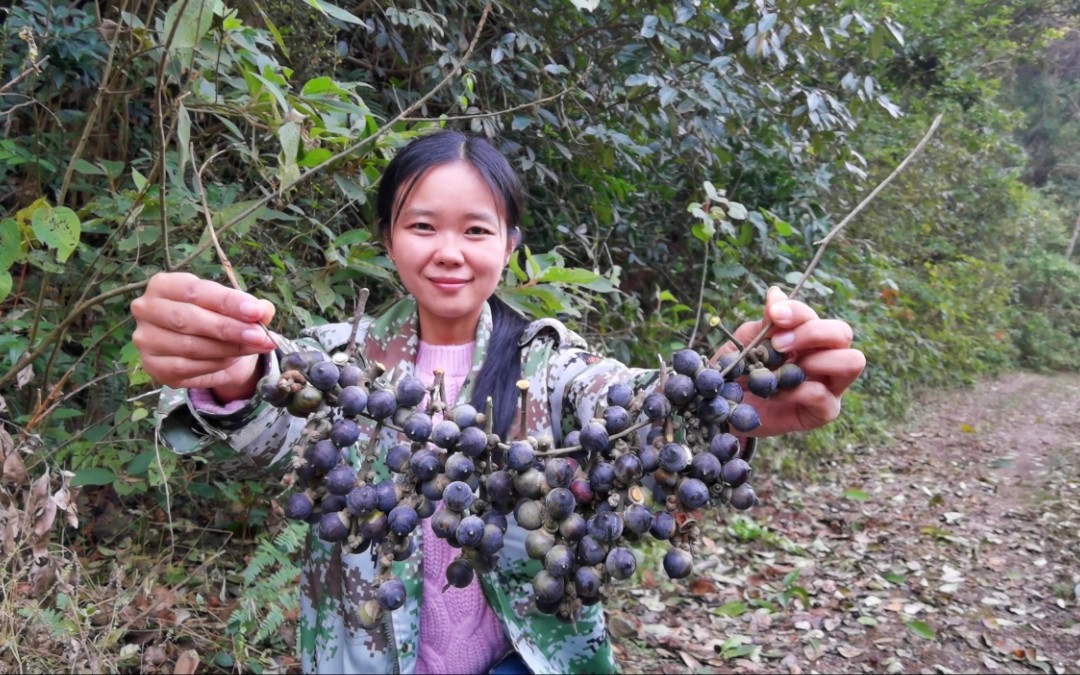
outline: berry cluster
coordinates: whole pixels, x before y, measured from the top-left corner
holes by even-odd
[[[387,381],[379,364],[361,367],[345,351],[331,358],[319,351],[293,352],[281,358],[281,375],[260,380],[258,396],[308,422],[294,457],[290,484],[296,487],[283,509],[288,517],[312,522],[323,541],[340,542],[354,553],[376,546],[381,572],[377,595],[360,610],[362,624],[374,627],[382,613],[403,606],[406,587],[389,572],[393,561],[408,559],[415,547],[413,531],[428,517],[434,533],[462,551],[446,571],[447,586],[466,587],[477,573],[492,570],[511,521],[527,531],[525,551],[544,565],[532,582],[536,608],[571,622],[582,606],[601,602],[613,581],[629,579],[638,562],[629,545],[646,536],[669,543],[662,566],[673,580],[691,574],[701,509],[711,504],[745,510],[757,502],[749,481],[755,441],[737,438],[761,425],[757,410],[743,400],[743,386],[762,399],[800,385],[806,376],[765,341],[745,356],[730,354],[711,364],[691,348],[675,352],[670,365],[662,365],[658,383],[646,392],[618,382],[609,387],[604,403],[589,423],[565,436],[564,447],[555,448],[552,439],[526,436],[524,419],[516,439],[501,439],[491,428],[492,410],[479,411],[469,404],[446,406],[439,372],[430,390],[414,375]],[[374,454],[382,428],[394,429],[404,438],[381,458],[391,475],[378,481]],[[347,452],[359,439],[361,417],[377,422],[358,473]],[[524,411],[528,383],[519,383]]]

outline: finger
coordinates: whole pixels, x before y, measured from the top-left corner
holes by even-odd
[[[141,353],[147,356],[177,356],[192,359],[224,359],[253,354],[265,353],[273,350],[274,344],[268,337],[260,343],[248,342],[223,341],[202,336],[178,333],[163,329],[153,324],[144,322],[139,324],[133,334],[133,341]]]
[[[807,377],[807,382],[816,381],[821,383],[837,396],[841,395],[861,374],[865,368],[866,360],[862,352],[855,349],[839,349],[814,352],[801,357],[795,361],[803,370]],[[807,383],[795,388],[796,391]]]
[[[266,319],[268,302],[260,300],[245,292],[230,288],[216,282],[202,279],[190,274],[177,273],[165,275],[155,275],[148,286],[148,292],[164,299],[180,303],[189,303],[210,311],[241,321],[252,322],[261,322]],[[274,316],[271,310],[270,317]]]
[[[260,324],[238,320],[191,303],[158,300],[153,318],[148,321],[167,331],[184,335],[198,336],[228,343],[249,345],[260,351],[267,351],[274,346],[265,329]],[[165,354],[178,354],[169,347],[162,347],[157,351],[168,350]]]
[[[833,319],[814,319],[801,324],[792,329],[773,333],[770,338],[772,345],[779,351],[785,353],[794,353],[813,350],[834,349],[843,349],[849,347],[853,339],[853,333],[851,327],[845,321]]]
[[[156,356],[144,361],[144,369],[157,381],[173,387],[197,387],[218,386],[228,381],[228,374],[223,372],[235,363],[237,359],[209,359],[203,360],[172,356]]]
[[[770,289],[770,296],[774,299],[767,303],[765,316],[778,329],[790,329],[819,318],[816,312],[808,305],[800,301],[787,299],[779,290],[774,294]]]
[[[839,416],[841,409],[840,397],[833,392],[822,382],[808,380],[794,389],[781,392],[769,399],[770,403],[782,404],[795,412],[803,429],[808,430],[816,428],[832,422]]]

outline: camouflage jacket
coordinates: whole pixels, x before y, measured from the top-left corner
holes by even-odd
[[[405,606],[387,614],[382,630],[364,630],[355,618],[359,606],[375,594],[377,563],[371,551],[351,555],[319,539],[311,527],[302,559],[300,652],[305,672],[412,673],[416,663],[421,594],[439,589],[423,589],[422,550],[419,540],[410,559],[394,563],[393,574],[406,584],[408,595]],[[566,624],[537,610],[531,598],[531,581],[541,564],[525,555],[525,533],[511,517],[504,547],[494,570],[477,576],[512,645],[533,673],[611,673],[615,666],[601,605],[588,606],[576,624]],[[657,371],[631,368],[589,352],[584,340],[554,319],[531,322],[522,336],[522,376],[530,382],[527,422],[532,435],[551,435],[556,440],[591,419],[606,389],[616,380],[640,387],[654,378]],[[189,403],[185,390],[165,390],[158,408],[158,423],[163,442],[179,454],[202,453],[233,477],[284,474],[304,422],[255,398],[238,411],[221,417],[201,414]],[[356,340],[365,359],[380,362],[388,369],[384,377],[393,377],[396,371],[412,375],[419,341],[415,300],[406,297],[377,319],[363,318]],[[333,352],[345,348],[352,328],[349,324],[331,324],[305,330],[295,347]],[[491,328],[490,309],[485,305],[477,330],[472,369],[457,400],[466,402],[485,355]],[[357,469],[374,424],[365,427],[350,456]],[[382,429],[378,457],[401,440],[393,430]],[[279,371],[273,357],[267,367],[271,375]],[[385,466],[377,466],[379,477],[387,475]],[[421,537],[421,527],[412,536]]]

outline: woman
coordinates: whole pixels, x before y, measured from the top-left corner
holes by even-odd
[[[381,180],[377,204],[380,235],[409,295],[378,318],[362,320],[357,339],[363,355],[396,373],[415,374],[430,384],[435,368],[442,368],[449,401],[495,402],[495,430],[506,438],[515,414],[518,379],[529,380],[528,432],[558,439],[590,419],[597,403],[614,381],[649,388],[657,371],[632,368],[591,354],[582,339],[555,320],[527,322],[493,295],[520,236],[521,186],[509,163],[485,140],[454,132],[442,132],[419,138],[398,152]],[[527,587],[538,566],[525,555],[521,528],[510,527],[496,570],[479,575],[467,588],[443,591],[442,573],[456,552],[426,529],[415,556],[394,566],[394,575],[408,583],[407,605],[389,615],[381,631],[360,628],[356,611],[374,594],[376,566],[371,553],[349,554],[313,535],[304,554],[300,646],[305,672],[489,672],[495,663],[502,672],[615,672],[600,605],[588,606],[574,626],[535,610]],[[271,322],[275,310],[270,303],[188,274],[158,274],[131,307],[138,324],[134,338],[149,375],[168,386],[161,403],[162,435],[176,452],[215,452],[227,467],[283,472],[304,422],[253,397],[258,378],[279,372],[273,344],[259,325]],[[772,289],[764,311],[775,326],[771,341],[803,368],[809,378],[801,387],[755,403],[763,422],[756,436],[817,428],[838,416],[841,396],[865,366],[862,354],[850,348],[852,332],[844,322],[819,319],[811,308]],[[351,327],[341,324],[307,330],[300,345],[332,352],[346,347]],[[399,440],[385,429],[377,440],[383,452]],[[735,333],[746,341],[761,325],[751,321]],[[365,428],[356,446],[365,447],[374,429]]]

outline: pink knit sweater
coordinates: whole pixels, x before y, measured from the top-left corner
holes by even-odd
[[[423,533],[423,595],[420,611],[419,649],[415,672],[419,675],[432,673],[487,673],[494,664],[512,649],[496,615],[488,603],[477,579],[464,589],[450,587],[444,592],[446,569],[459,552],[433,533],[429,518],[422,521]],[[443,368],[446,399],[454,402],[472,366],[474,342],[451,346],[429,345],[421,340],[416,361],[417,375],[429,386],[433,383],[435,368]],[[216,415],[229,414],[242,408],[248,401],[237,401],[221,405],[207,389],[190,389],[189,398],[198,411]]]
[[[416,673],[485,673],[510,650],[510,645],[495,614],[486,600],[477,579],[463,589],[449,587],[444,593],[441,589],[447,585],[445,571],[459,552],[433,533],[429,519],[423,519],[423,562],[424,588],[420,614],[420,634]],[[416,362],[418,376],[430,386],[434,378],[434,369],[443,368],[447,400],[454,402],[471,367],[474,343],[446,346],[429,345],[421,341]]]

